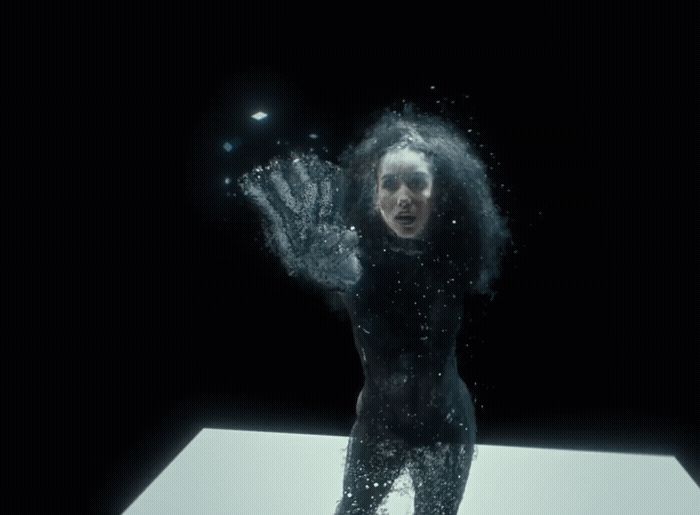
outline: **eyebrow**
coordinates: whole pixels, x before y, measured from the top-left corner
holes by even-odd
[[[422,178],[426,175],[429,179],[433,175],[426,171],[412,171],[410,172],[396,172],[386,173],[380,176],[380,179],[383,180],[386,178],[394,178],[400,176],[405,176],[411,178]]]

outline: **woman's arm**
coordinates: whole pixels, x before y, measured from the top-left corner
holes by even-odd
[[[313,154],[281,160],[275,159],[266,168],[261,167],[239,178],[239,185],[243,192],[254,204],[264,219],[268,246],[278,255],[290,275],[310,280],[330,290],[348,291],[358,281],[362,273],[358,250],[359,237],[353,228],[346,228],[340,211],[337,185],[341,177],[340,168],[328,162],[322,162]]]

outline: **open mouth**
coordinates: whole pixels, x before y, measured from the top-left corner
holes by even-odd
[[[403,214],[395,217],[395,220],[399,223],[406,226],[411,225],[414,223],[417,217],[413,215]]]

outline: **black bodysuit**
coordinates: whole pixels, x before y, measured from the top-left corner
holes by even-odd
[[[357,406],[357,419],[351,432],[346,462],[343,496],[336,513],[374,513],[406,464],[414,485],[416,513],[456,513],[467,481],[476,435],[474,408],[470,393],[458,373],[455,351],[456,335],[461,325],[464,289],[455,265],[447,254],[438,255],[429,243],[386,236],[383,243],[371,251],[364,249],[363,274],[356,286],[342,295],[353,325],[354,341],[363,367],[365,382]]]
[[[357,418],[350,435],[342,496],[335,513],[374,513],[406,465],[413,481],[416,514],[456,514],[467,482],[476,434],[474,408],[469,391],[458,373],[455,352],[456,336],[462,321],[464,296],[476,274],[475,256],[480,254],[478,230],[463,213],[463,199],[457,190],[454,196],[460,209],[436,211],[430,219],[437,231],[425,229],[421,238],[399,238],[378,218],[361,221],[360,238],[341,212],[342,200],[334,198],[334,191],[341,195],[344,189],[333,185],[346,175],[329,163],[307,156],[273,162],[242,177],[239,186],[264,215],[267,240],[291,275],[304,277],[340,295],[352,321],[355,343],[366,379],[357,406]]]

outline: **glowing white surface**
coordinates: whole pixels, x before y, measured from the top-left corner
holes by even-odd
[[[215,513],[228,514],[332,514],[341,495],[344,463],[348,438],[343,437],[203,429],[134,502],[124,513],[131,514]],[[477,445],[479,455],[473,462],[459,513],[502,514],[687,514],[700,514],[700,490],[675,458],[666,456]],[[404,472],[396,482],[385,503],[386,514],[413,514],[413,495],[409,476]]]

